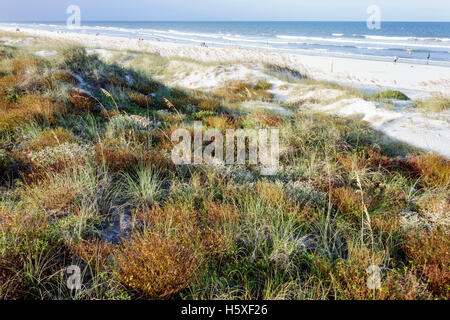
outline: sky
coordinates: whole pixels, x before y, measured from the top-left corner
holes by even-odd
[[[290,20],[301,21],[305,20],[316,21],[365,21],[369,15],[365,12],[370,5],[377,5],[381,8],[382,21],[450,21],[450,0],[0,0],[0,22],[45,21],[65,21],[69,15],[65,12],[69,5],[77,5],[81,8],[82,20],[89,21],[236,21],[252,21]]]

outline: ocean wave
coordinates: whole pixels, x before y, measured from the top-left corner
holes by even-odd
[[[386,36],[366,35],[362,35],[362,37],[366,39],[379,40],[387,40],[392,41],[390,40],[405,41],[420,41],[439,42],[450,42],[450,38],[437,38],[417,37],[408,37],[390,36]]]
[[[181,32],[182,31],[172,30],[168,30],[169,33],[178,35],[182,35],[198,37],[214,38],[219,39],[217,38],[222,38],[222,35],[218,34],[199,33]]]
[[[363,44],[384,45],[410,47],[434,48],[439,48],[446,49],[450,48],[450,46],[422,43],[424,44],[405,42],[406,43],[387,42],[367,41],[363,40],[359,40],[344,38],[338,38],[340,39],[332,38],[314,37],[302,36],[278,35],[275,36],[280,39],[295,40],[311,41],[328,42],[332,42],[351,43],[363,45]]]

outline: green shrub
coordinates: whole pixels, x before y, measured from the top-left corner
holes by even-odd
[[[407,96],[403,93],[399,91],[393,90],[386,90],[371,95],[370,97],[375,100],[393,99],[398,100],[407,101],[405,100],[410,100],[408,96]]]

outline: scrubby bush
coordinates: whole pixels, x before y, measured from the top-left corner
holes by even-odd
[[[95,101],[91,96],[80,89],[75,87],[70,90],[69,96],[69,100],[74,108],[79,111],[84,112],[88,112],[92,111],[92,110],[95,105]]]
[[[202,120],[209,117],[214,116],[217,114],[213,111],[200,111],[193,114],[194,119],[198,120]]]
[[[52,172],[59,172],[63,171],[67,168],[73,168],[87,163],[93,152],[93,148],[89,146],[83,146],[76,143],[71,143],[67,142],[67,143],[58,144],[54,146],[49,146],[33,151],[16,152],[13,156],[20,162],[29,164],[29,173],[32,175],[37,175]]]
[[[385,90],[387,91],[382,91],[371,95],[371,98],[377,100],[389,99],[400,100],[410,100],[408,96],[407,96],[403,93],[399,91],[393,90]]]
[[[432,186],[448,187],[450,183],[450,162],[444,158],[438,155],[434,154],[425,154],[416,156],[413,155],[409,157],[409,163],[412,167],[418,174],[423,181],[423,183],[429,186],[434,187]]]
[[[349,219],[355,221],[360,221],[364,211],[364,205],[368,206],[371,200],[367,196],[363,198],[361,192],[353,190],[352,188],[346,187],[342,187],[340,188],[333,189],[330,191],[330,195],[333,202],[338,208],[341,214],[342,214]]]
[[[20,98],[16,105],[8,107],[0,112],[0,131],[5,130],[11,130],[26,123],[31,123],[35,122],[40,123],[46,123],[53,124],[57,113],[61,114],[65,111],[65,107],[47,98],[35,95],[27,95]]]
[[[148,298],[157,299],[168,298],[178,293],[189,285],[191,281],[200,267],[201,261],[196,255],[191,242],[171,236],[165,236],[149,231],[133,235],[129,241],[122,244],[114,254],[114,260],[118,267],[119,278],[125,285],[138,293]]]
[[[404,251],[409,262],[413,268],[417,268],[424,274],[427,279],[427,284],[429,289],[436,297],[440,297],[446,299],[450,298],[450,269],[449,271],[450,259],[449,251],[450,243],[450,239],[448,231],[442,228],[429,232],[419,233],[411,233],[407,235],[406,241],[403,247]]]

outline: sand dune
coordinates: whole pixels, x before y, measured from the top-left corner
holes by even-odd
[[[75,32],[65,33],[32,29],[21,29],[21,33],[32,35],[71,40],[92,48],[97,48],[119,50],[133,50],[159,54],[168,57],[183,57],[208,62],[233,61],[253,61],[283,65],[305,73],[317,80],[335,81],[347,85],[372,90],[391,88],[401,89],[413,98],[420,97],[433,92],[439,92],[450,96],[450,68],[441,66],[416,65],[403,63],[396,64],[388,62],[326,57],[284,53],[258,49],[254,50],[238,48],[230,48],[204,47],[171,43],[98,35],[80,34]],[[15,32],[14,28],[1,26],[1,30]]]

